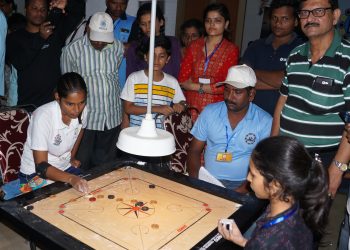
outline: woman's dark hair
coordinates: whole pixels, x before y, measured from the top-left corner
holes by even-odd
[[[303,145],[297,140],[293,138],[282,136],[270,137],[259,142],[252,154],[251,158],[256,168],[264,178],[266,187],[273,181],[277,181],[281,186],[281,191],[277,194],[280,199],[287,202],[289,201],[288,197],[292,197],[297,202],[299,202],[301,213],[307,226],[319,235],[323,235],[327,219],[329,207],[328,188],[328,173],[319,160],[313,159]]]
[[[230,14],[225,4],[219,3],[211,3],[213,4],[209,4],[205,9],[203,13],[203,23],[205,23],[205,21],[209,12],[213,11],[217,11],[224,19],[226,23],[228,20],[230,25]],[[229,40],[230,40],[230,33],[228,29],[227,28],[224,32],[224,37]]]
[[[146,35],[144,34],[139,26],[140,20],[141,22],[141,17],[146,14],[151,14],[152,7],[152,3],[145,3],[140,6],[137,12],[136,19],[133,24],[130,36],[131,36],[128,41],[129,42],[130,42],[134,40],[139,41],[143,39]],[[160,21],[163,21],[164,25],[160,26],[160,35],[164,35],[165,34],[165,20],[162,9],[160,8],[158,4],[157,3],[156,10],[156,17],[160,23]]]
[[[154,48],[159,47],[160,47],[166,50],[167,55],[170,56],[171,54],[171,43],[169,39],[165,36],[161,35],[162,36],[156,36],[155,39]],[[137,48],[137,55],[138,55],[140,59],[144,60],[144,55],[147,55],[148,51],[149,53],[150,45],[150,39],[143,39],[143,42]]]
[[[57,92],[60,98],[65,98],[71,93],[82,91],[86,94],[87,94],[87,87],[85,82],[83,78],[77,73],[73,72],[69,72],[64,74],[59,78],[58,83],[56,87],[55,92]]]
[[[197,30],[200,37],[202,37],[204,34],[204,28],[203,24],[200,20],[193,18],[185,21],[180,27],[180,33],[181,37],[184,36],[186,28],[187,29],[193,27]],[[184,46],[184,45],[181,38],[181,45]]]

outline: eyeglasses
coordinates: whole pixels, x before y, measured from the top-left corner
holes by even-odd
[[[318,8],[311,10],[300,10],[298,13],[298,15],[300,19],[304,19],[309,17],[309,16],[311,12],[314,17],[323,17],[325,14],[327,10],[331,10],[333,8],[329,7],[327,8]]]

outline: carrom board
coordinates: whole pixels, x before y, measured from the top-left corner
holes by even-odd
[[[227,218],[235,212],[240,205],[236,203],[158,176],[132,167],[124,167],[89,181],[90,195],[84,196],[72,188],[29,205],[25,208],[80,241],[96,249],[188,249],[192,247],[204,237],[217,227],[218,218]]]

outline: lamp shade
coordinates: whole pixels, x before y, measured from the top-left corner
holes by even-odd
[[[155,125],[155,121],[152,117],[147,114],[145,119],[143,119],[140,127],[131,127],[123,129],[120,133],[117,144],[117,147],[121,150],[128,153],[141,156],[156,157],[171,155],[175,152],[175,141],[173,135],[167,131],[161,129],[157,129]]]

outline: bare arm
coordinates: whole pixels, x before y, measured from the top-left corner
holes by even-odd
[[[335,156],[335,159],[340,162],[345,163],[347,164],[350,160],[350,144],[346,136],[350,134],[350,125],[348,124],[347,124],[343,133],[342,139],[337,152]],[[339,169],[339,168],[335,166],[334,162],[332,160],[332,162],[328,169],[329,177],[329,193],[331,194],[332,198],[334,198],[338,188],[340,186],[342,178],[344,172]]]
[[[84,129],[81,129],[78,136],[76,141],[71,151],[71,158],[70,162],[72,166],[76,167],[80,167],[81,163],[79,160],[75,159],[76,154],[78,150],[84,133]]]
[[[141,115],[146,114],[147,110],[147,107],[145,106],[138,106],[131,102],[124,100],[124,110],[126,114]],[[173,113],[174,113],[174,109],[171,107],[167,105],[159,105],[157,106],[152,106],[152,112],[159,113],[165,115],[169,115]]]
[[[281,85],[283,77],[284,77],[284,72],[283,70],[279,71],[271,71],[259,70],[255,70],[256,78],[257,76],[258,83],[256,87],[258,89],[279,89]]]
[[[186,81],[181,83],[180,84],[182,88],[189,91],[193,91],[198,92],[200,87],[200,84],[196,83],[193,83],[190,79]],[[210,84],[203,84],[203,86],[202,88],[205,93],[209,93],[212,94],[213,92],[211,88]]]
[[[84,193],[88,193],[88,188],[87,181],[79,177],[69,173],[63,171],[53,166],[49,166],[47,169],[46,173],[46,177],[51,180],[64,182],[68,183],[74,188],[79,191]],[[48,162],[48,152],[46,151],[41,151],[33,150],[33,153],[34,161],[36,165],[43,162]]]
[[[203,150],[206,143],[205,141],[201,141],[196,139],[197,138],[193,138],[188,152],[187,163],[188,170],[189,174],[189,176],[193,177],[198,178],[199,168],[200,170],[201,164],[201,154]]]
[[[287,96],[280,95],[279,99],[278,99],[274,113],[273,121],[271,131],[271,136],[276,136],[279,134],[280,126],[280,118],[281,112],[287,100]]]

